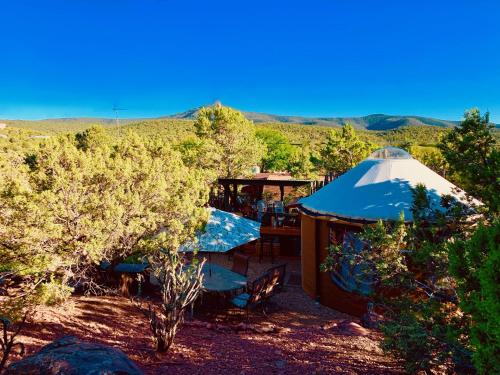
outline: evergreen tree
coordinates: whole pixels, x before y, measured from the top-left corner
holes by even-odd
[[[256,136],[263,142],[266,147],[266,153],[262,160],[262,171],[283,171],[287,170],[289,162],[295,152],[294,148],[288,140],[283,134],[276,130],[264,128],[259,128],[256,133]]]
[[[198,113],[195,123],[196,135],[203,140],[208,140],[212,141],[217,153],[221,155],[221,160],[218,167],[218,171],[219,177],[231,178],[249,174],[252,167],[259,165],[264,152],[264,146],[255,135],[255,128],[252,122],[246,119],[241,112],[225,107],[220,104],[216,104],[215,106],[202,108]]]
[[[483,201],[495,215],[500,209],[500,154],[495,137],[493,135],[493,126],[489,121],[489,113],[482,116],[477,108],[465,113],[465,120],[457,127],[445,136],[439,145],[443,155],[450,167],[451,172],[458,176],[458,183],[462,188],[473,196]]]
[[[339,130],[332,130],[327,137],[326,143],[320,153],[322,158],[323,166],[326,171],[338,176],[352,168],[368,156],[374,147],[371,143],[360,140],[357,135],[353,127],[346,123],[339,132]]]

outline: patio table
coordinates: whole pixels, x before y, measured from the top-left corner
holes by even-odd
[[[247,278],[230,270],[213,263],[205,263],[202,269],[202,272],[204,276],[203,281],[203,290],[210,292],[228,292],[240,289],[245,288],[247,283]]]

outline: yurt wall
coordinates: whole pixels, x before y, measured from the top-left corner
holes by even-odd
[[[303,290],[312,298],[317,298],[317,270],[319,266],[316,250],[316,220],[306,215],[302,215],[301,222],[301,264],[302,286]]]
[[[320,303],[336,310],[358,316],[362,315],[366,312],[367,300],[360,295],[345,291],[337,286],[332,280],[329,272],[320,272],[320,265],[326,258],[328,254],[328,248],[335,235],[337,241],[342,241],[342,234],[348,231],[359,231],[361,227],[342,224],[303,215],[302,218],[302,283],[303,290],[312,298],[319,298]]]

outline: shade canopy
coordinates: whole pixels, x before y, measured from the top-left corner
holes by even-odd
[[[196,237],[196,241],[185,244],[181,247],[180,251],[185,252],[189,252],[197,250],[201,252],[211,252],[222,253],[227,252],[232,249],[260,238],[260,223],[231,213],[213,208],[207,208],[211,213],[205,228]]]
[[[398,220],[402,211],[406,221],[414,221],[411,209],[413,201],[412,191],[419,183],[425,185],[429,193],[433,206],[439,209],[442,195],[449,195],[466,204],[465,193],[448,181],[409,155],[406,151],[392,147],[387,147],[376,151],[368,158],[315,193],[299,201],[304,212],[311,215],[326,216],[354,221],[371,222],[379,220]]]

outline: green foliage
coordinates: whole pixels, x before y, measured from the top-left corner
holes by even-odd
[[[351,125],[345,124],[340,131],[331,131],[321,152],[322,163],[325,170],[336,175],[340,175],[352,168],[368,156],[375,147],[370,143],[361,141],[357,136],[354,129]]]
[[[450,259],[450,271],[457,281],[457,290],[460,300],[460,307],[466,314],[470,314],[472,322],[470,328],[471,345],[475,350],[473,356],[474,363],[478,371],[482,374],[492,374],[500,373],[500,235],[500,221],[497,221],[489,226],[481,225],[470,239],[453,242],[449,245]]]
[[[295,151],[294,147],[283,134],[276,130],[265,128],[261,128],[256,130],[256,136],[263,142],[266,147],[266,153],[262,160],[262,171],[284,171],[289,170],[289,163]]]
[[[199,110],[195,124],[196,134],[200,139],[212,142],[212,146],[221,157],[218,167],[218,176],[227,178],[248,175],[251,171],[252,167],[259,165],[264,152],[264,147],[260,141],[256,138],[254,125],[244,117],[242,113],[216,103],[214,107],[205,107]]]
[[[0,257],[3,267],[24,277],[48,278],[54,274],[63,285],[69,282],[81,284],[90,281],[96,266],[103,260],[115,261],[138,251],[148,254],[162,247],[173,250],[190,237],[206,218],[206,213],[202,206],[206,203],[208,192],[203,171],[185,166],[179,153],[159,138],[145,138],[132,133],[126,134],[115,143],[110,143],[110,138],[100,129],[94,128],[76,136],[64,135],[52,138],[42,143],[33,151],[33,163],[28,167],[20,155],[1,155],[0,204]]]
[[[202,140],[194,136],[189,137],[178,144],[175,147],[181,154],[184,164],[189,167],[205,171],[206,180],[207,184],[212,184],[216,182],[218,175],[219,166],[223,156],[217,152],[218,148],[213,141],[208,139]]]
[[[409,151],[412,156],[431,169],[442,176],[452,181],[454,177],[449,175],[449,166],[442,154],[438,148],[434,146],[410,146]]]
[[[292,154],[289,160],[288,169],[291,174],[294,178],[311,179],[317,178],[317,169],[313,162],[314,157],[309,148],[307,146],[300,148],[296,148]]]
[[[68,297],[72,294],[73,290],[74,289],[65,284],[60,280],[54,279],[53,277],[48,281],[41,284],[37,291],[36,299],[39,304],[49,305],[56,305],[66,301]]]
[[[405,243],[407,233],[403,215],[398,222],[390,223],[386,223],[379,221],[372,225],[368,225],[364,226],[362,232],[357,234],[358,238],[365,242],[366,246],[362,249],[355,250],[350,243],[347,247],[342,244],[329,246],[328,255],[320,266],[321,272],[328,272],[335,271],[338,264],[349,264],[352,276],[359,276],[361,282],[371,279],[371,288],[377,288],[383,285],[396,286],[406,276],[407,268],[405,258],[401,251]]]
[[[455,283],[449,272],[447,243],[466,237],[471,230],[464,207],[459,203],[451,201],[447,198],[443,199],[446,207],[434,207],[427,191],[422,184],[413,189],[413,224],[405,225],[402,217],[398,223],[378,223],[364,227],[358,236],[369,244],[363,250],[353,254],[341,246],[332,247],[327,261],[323,266],[323,270],[333,270],[341,262],[349,261],[352,266],[367,271],[374,283],[373,302],[385,312],[385,321],[381,327],[384,334],[383,349],[404,360],[406,371],[410,373],[429,372],[443,366],[458,372],[470,371],[470,348],[467,329],[470,320],[459,310],[454,289]]]
[[[439,146],[444,157],[448,163],[451,171],[459,176],[460,186],[467,192],[486,203],[493,214],[497,214],[500,210],[500,151],[493,133],[493,126],[489,121],[489,113],[482,116],[477,108],[465,113],[465,119],[460,125],[445,136]]]

